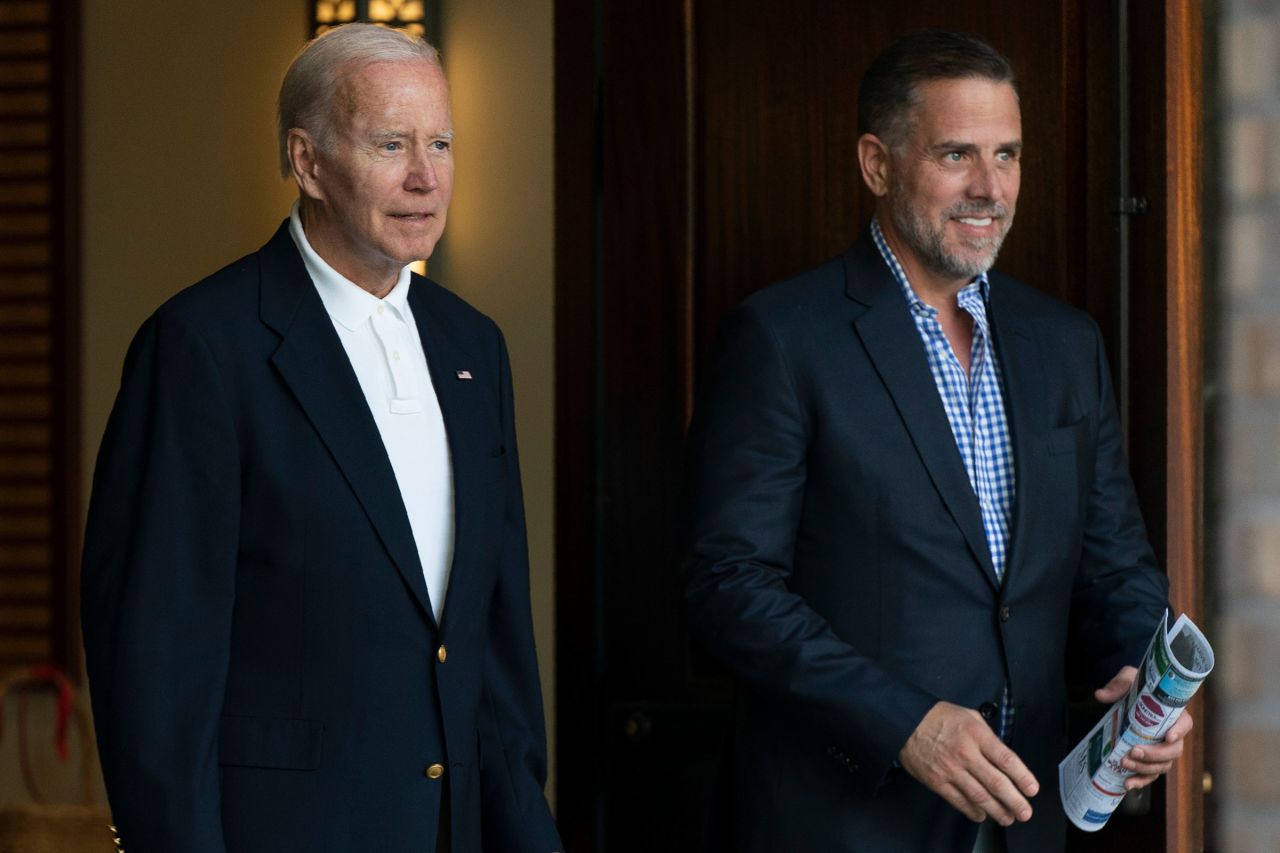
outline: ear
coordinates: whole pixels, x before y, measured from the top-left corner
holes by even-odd
[[[891,158],[889,147],[876,135],[868,133],[859,137],[857,144],[858,159],[863,180],[874,195],[879,198],[887,194],[890,183]]]
[[[305,130],[298,128],[292,128],[288,131],[287,142],[287,150],[292,173],[301,195],[320,200],[324,197],[319,181],[321,153],[317,141]]]

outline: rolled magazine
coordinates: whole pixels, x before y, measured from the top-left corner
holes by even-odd
[[[1114,704],[1083,740],[1059,764],[1060,797],[1068,818],[1081,830],[1095,832],[1105,824],[1125,796],[1125,782],[1135,772],[1121,767],[1121,761],[1133,747],[1160,742],[1214,666],[1213,650],[1200,629],[1183,613],[1170,628],[1167,610],[1158,625],[1128,694]]]

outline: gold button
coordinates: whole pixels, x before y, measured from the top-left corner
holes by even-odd
[[[444,767],[440,764],[431,764],[425,771],[426,777],[432,779],[440,779],[444,774]]]
[[[447,650],[446,646],[442,644],[439,647],[437,651],[437,658],[440,663],[445,663],[447,659]]]

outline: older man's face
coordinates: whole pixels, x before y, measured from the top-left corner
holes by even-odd
[[[429,257],[443,231],[453,183],[452,124],[447,83],[439,67],[427,61],[374,63],[347,75],[335,97],[333,123],[335,134],[333,150],[319,154],[317,178],[319,193],[316,222],[306,221],[308,239],[319,254],[339,272],[368,290],[385,292],[406,263]]]
[[[921,102],[914,111],[912,128],[905,142],[893,155],[886,199],[893,227],[912,260],[941,278],[954,281],[968,280],[991,267],[1013,219],[1020,182],[1021,120],[1016,94],[1010,85],[977,78],[929,81],[920,87]]]

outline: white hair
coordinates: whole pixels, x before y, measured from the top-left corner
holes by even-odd
[[[420,38],[399,30],[368,23],[352,23],[336,27],[308,42],[294,59],[284,77],[279,94],[277,119],[280,169],[283,177],[290,177],[291,171],[288,149],[288,134],[291,129],[299,128],[308,132],[324,150],[331,151],[333,146],[333,99],[344,75],[373,63],[427,61],[440,66],[439,54],[436,48]]]

